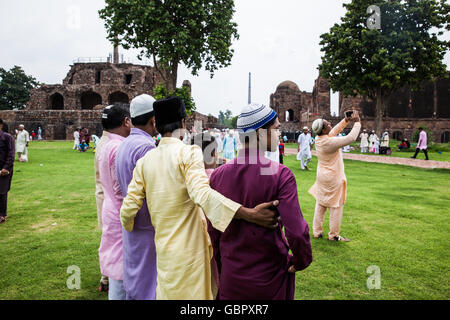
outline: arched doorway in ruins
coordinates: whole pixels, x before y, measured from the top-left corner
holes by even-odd
[[[286,122],[290,122],[294,121],[295,117],[294,119],[294,111],[291,109],[290,109],[286,111],[285,116],[285,120]]]
[[[108,100],[109,104],[111,105],[115,103],[124,103],[128,104],[129,103],[129,99],[128,95],[122,92],[118,91],[117,91],[110,94]]]
[[[97,105],[101,105],[102,103],[102,99],[100,95],[92,91],[86,91],[88,92],[83,92],[81,96],[81,109],[86,110],[91,110]]]
[[[47,109],[54,110],[64,110],[64,97],[59,93],[55,93],[49,97],[49,108]]]

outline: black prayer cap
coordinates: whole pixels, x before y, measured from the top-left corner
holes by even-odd
[[[178,122],[185,118],[186,118],[186,112],[184,102],[178,97],[169,97],[169,98],[158,100],[154,102],[153,106],[155,114],[155,119],[157,126],[162,126],[164,125]]]

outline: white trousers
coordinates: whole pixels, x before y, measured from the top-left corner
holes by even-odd
[[[309,148],[300,151],[297,156],[297,159],[301,161],[301,169],[305,169],[305,168],[311,160],[312,156],[311,154],[311,150]]]

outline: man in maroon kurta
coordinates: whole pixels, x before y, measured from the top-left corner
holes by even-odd
[[[233,220],[223,234],[210,226],[209,230],[214,249],[214,256],[218,264],[220,277],[218,298],[222,300],[293,300],[295,290],[295,272],[305,269],[312,261],[312,253],[308,225],[302,215],[298,199],[296,180],[289,168],[264,157],[264,152],[277,147],[276,138],[272,139],[269,131],[267,138],[269,142],[266,150],[247,143],[244,149],[240,150],[237,158],[215,170],[210,179],[211,187],[230,199],[249,207],[265,202],[278,199],[279,203],[278,210],[280,217],[279,227],[273,230],[260,227],[242,220]],[[238,120],[238,128],[245,133],[260,129],[278,129],[279,123],[276,114],[264,108],[250,105],[241,113],[242,119]],[[245,115],[250,115],[257,118],[245,119]],[[246,124],[253,126],[248,130]],[[253,127],[256,122],[259,127]],[[291,249],[292,255],[288,254]]]
[[[10,189],[13,172],[14,161],[15,151],[14,138],[7,133],[2,131],[3,127],[3,122],[0,118],[0,223],[6,222],[7,216],[7,195]]]

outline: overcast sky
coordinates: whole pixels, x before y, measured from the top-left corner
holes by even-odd
[[[252,72],[252,101],[269,105],[269,96],[282,81],[289,80],[294,81],[302,91],[312,92],[314,81],[318,75],[317,67],[320,62],[320,35],[325,32],[345,14],[342,4],[350,1],[328,0],[235,0],[235,12],[234,20],[238,25],[240,39],[233,44],[235,53],[230,67],[217,71],[212,80],[208,72],[202,71],[199,76],[192,76],[184,66],[180,66],[178,78],[178,87],[186,79],[192,83],[192,94],[200,113],[218,115],[219,110],[229,109],[236,115],[247,102],[248,92],[248,73]],[[69,65],[79,57],[107,57],[112,51],[112,46],[106,39],[106,31],[97,11],[105,6],[104,0],[21,0],[9,1],[1,0],[0,5],[0,66],[7,69],[15,65],[22,66],[26,73],[34,76],[38,81],[49,84],[60,84],[69,70]],[[135,59],[137,51],[126,51],[121,49],[120,53],[126,58]],[[446,54],[445,63],[449,65],[450,55]],[[449,32],[444,37],[450,39]]]

